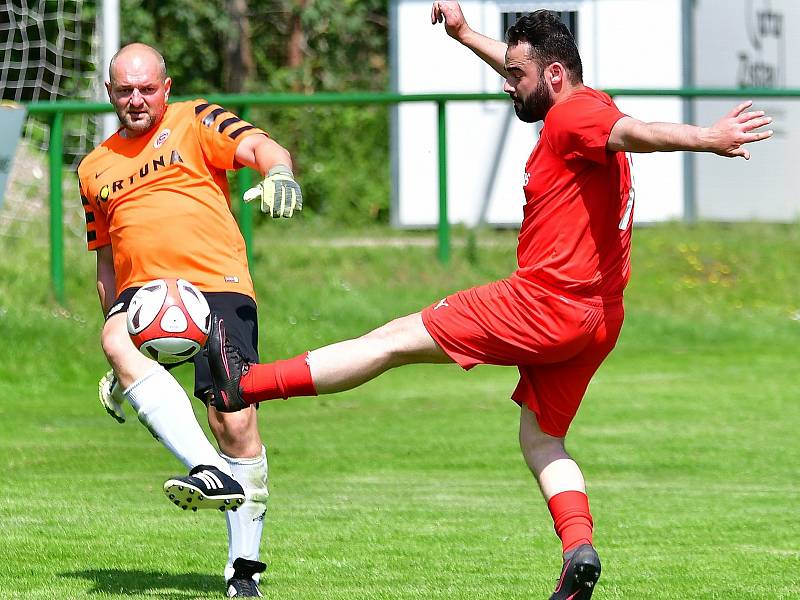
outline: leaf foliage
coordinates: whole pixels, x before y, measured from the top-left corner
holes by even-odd
[[[122,0],[122,20],[121,44],[139,41],[155,46],[164,55],[176,95],[203,95],[239,91],[251,93],[378,91],[386,89],[388,78],[388,0],[239,0],[247,6],[242,21],[236,22],[234,0],[191,1]],[[382,106],[333,106],[323,107],[253,108],[250,118],[293,154],[296,174],[307,198],[305,215],[332,216],[341,223],[388,222],[390,174],[389,159],[389,108]],[[225,87],[237,62],[226,58],[226,49],[243,49],[250,71],[240,91]],[[248,39],[240,38],[243,28]]]

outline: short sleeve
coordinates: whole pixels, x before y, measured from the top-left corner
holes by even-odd
[[[97,203],[97,198],[93,202],[84,191],[82,184],[80,190],[81,200],[85,215],[87,247],[90,252],[111,244],[106,214],[100,208]]]
[[[195,123],[195,128],[204,155],[209,163],[215,167],[227,170],[240,167],[235,160],[235,153],[239,143],[249,135],[259,134],[268,135],[264,131],[243,120],[235,114],[218,105],[199,100],[194,105]]]
[[[553,107],[547,117],[545,123],[546,135],[553,151],[566,160],[580,158],[603,164],[607,161],[608,153],[606,146],[611,130],[618,120],[625,116],[613,103],[604,101],[598,96],[582,95],[575,98],[571,98]]]

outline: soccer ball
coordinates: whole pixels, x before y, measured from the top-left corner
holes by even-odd
[[[144,285],[134,294],[127,311],[127,328],[133,342],[144,355],[162,364],[175,364],[191,358],[205,345],[210,327],[210,310],[206,300],[198,288],[186,280],[165,278],[152,281]]]

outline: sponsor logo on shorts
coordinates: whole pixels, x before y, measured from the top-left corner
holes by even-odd
[[[122,303],[117,303],[117,304],[111,307],[108,312],[107,316],[109,317],[118,312],[123,308],[124,304]]]
[[[160,132],[155,141],[153,146],[156,150],[161,147],[170,135],[171,130],[168,128]]]
[[[236,276],[225,276],[223,280],[227,283],[239,283],[239,278]]]
[[[447,302],[447,298],[443,298],[445,299],[440,300],[438,304],[435,306],[433,310],[436,310],[442,307],[449,307],[449,305]]]

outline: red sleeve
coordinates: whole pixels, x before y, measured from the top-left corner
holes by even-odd
[[[590,96],[581,96],[564,102],[553,107],[547,116],[545,124],[547,138],[554,152],[566,160],[580,158],[602,164],[606,162],[609,153],[606,146],[611,130],[618,120],[625,116],[613,103],[606,103],[602,99]]]
[[[228,170],[240,167],[235,161],[235,155],[236,149],[241,141],[250,135],[258,134],[267,135],[264,131],[243,120],[235,114],[216,104],[210,104],[202,100],[194,102],[195,128],[203,153],[208,163],[220,169]]]

